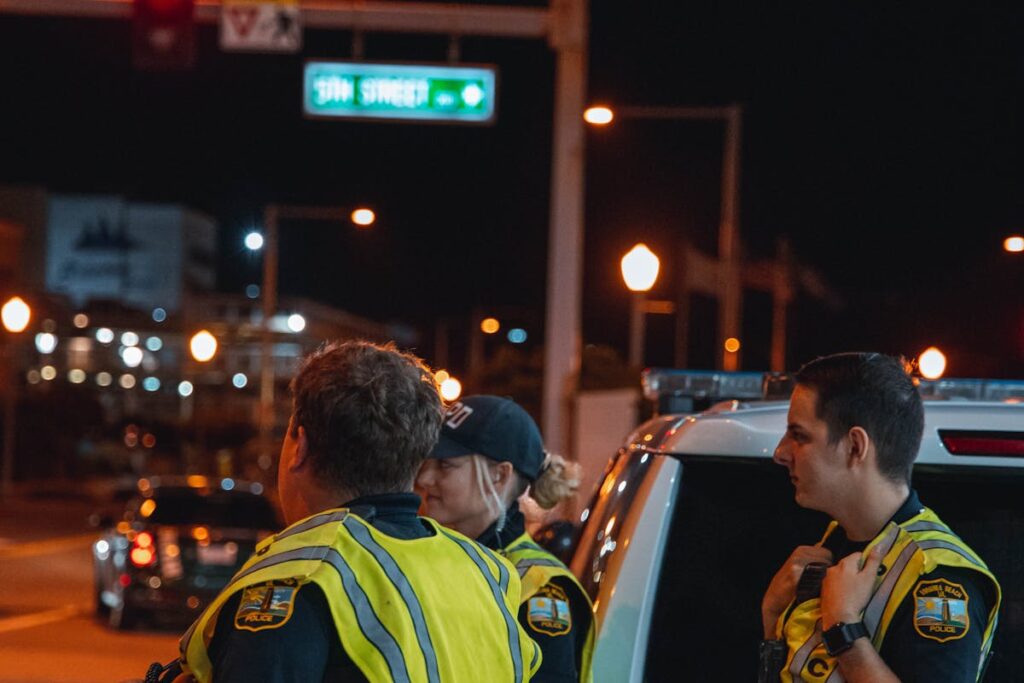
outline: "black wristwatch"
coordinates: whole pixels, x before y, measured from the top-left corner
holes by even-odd
[[[868,631],[862,622],[847,624],[840,622],[823,632],[823,641],[829,655],[835,657],[850,649],[856,640],[869,635]]]

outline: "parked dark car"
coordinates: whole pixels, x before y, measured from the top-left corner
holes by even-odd
[[[106,531],[93,545],[96,615],[118,629],[130,628],[145,616],[159,616],[175,622],[192,620],[224,586],[253,552],[257,542],[281,528],[274,508],[264,495],[262,484],[196,476],[141,479],[138,483],[138,494],[127,503],[122,519]]]

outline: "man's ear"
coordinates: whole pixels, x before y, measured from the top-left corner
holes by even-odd
[[[301,469],[309,464],[309,444],[307,435],[304,427],[300,425],[296,430],[296,436],[294,440],[295,446],[294,456],[290,463],[290,468],[293,470]]]
[[[853,426],[849,431],[847,435],[847,452],[848,462],[850,466],[860,465],[866,462],[868,458],[869,451],[873,450],[874,445],[872,440],[864,428],[857,426]]]

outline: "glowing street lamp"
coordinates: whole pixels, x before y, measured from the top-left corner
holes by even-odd
[[[376,218],[375,212],[368,208],[362,207],[363,208],[358,208],[351,213],[351,219],[354,224],[361,227],[367,227],[373,224]]]
[[[918,359],[918,367],[921,374],[925,379],[933,380],[942,377],[945,372],[947,364],[947,360],[945,354],[936,347],[932,346],[921,353]]]
[[[645,292],[650,290],[656,282],[660,267],[660,260],[644,243],[638,243],[621,258],[621,268],[623,279],[630,290],[636,292]]]
[[[621,272],[626,286],[634,293],[631,300],[630,331],[628,357],[630,365],[637,366],[642,365],[645,333],[645,293],[652,288],[658,276],[661,261],[644,243],[638,243],[621,258]]]
[[[1024,252],[1024,236],[1015,235],[1005,238],[1003,245],[1005,251],[1011,253],[1020,253]]]
[[[244,237],[244,243],[247,248],[252,251],[258,251],[264,246],[264,237],[259,231],[251,231]]]
[[[6,330],[12,333],[19,333],[25,330],[28,326],[31,319],[31,308],[22,298],[15,296],[5,302],[0,310],[0,317]]]
[[[480,327],[481,331],[486,334],[494,334],[500,330],[500,322],[495,318],[489,317],[481,320]]]
[[[458,399],[461,394],[462,390],[461,382],[453,377],[449,377],[440,383],[440,392],[443,399],[450,402]]]
[[[583,117],[586,122],[591,124],[601,126],[606,125],[612,122],[614,118],[614,113],[609,107],[600,105],[587,108],[584,112]]]
[[[190,350],[194,359],[199,362],[209,362],[217,353],[218,343],[215,337],[207,330],[201,330],[191,337],[190,342]]]

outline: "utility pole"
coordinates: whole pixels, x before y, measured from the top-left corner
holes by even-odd
[[[586,100],[588,9],[587,0],[556,0],[552,10],[553,28],[550,43],[556,51],[556,77],[551,202],[549,229],[548,271],[542,406],[542,429],[546,445],[551,451],[568,454],[570,447],[572,402],[581,362],[581,339],[582,277],[585,139],[582,115]]]

